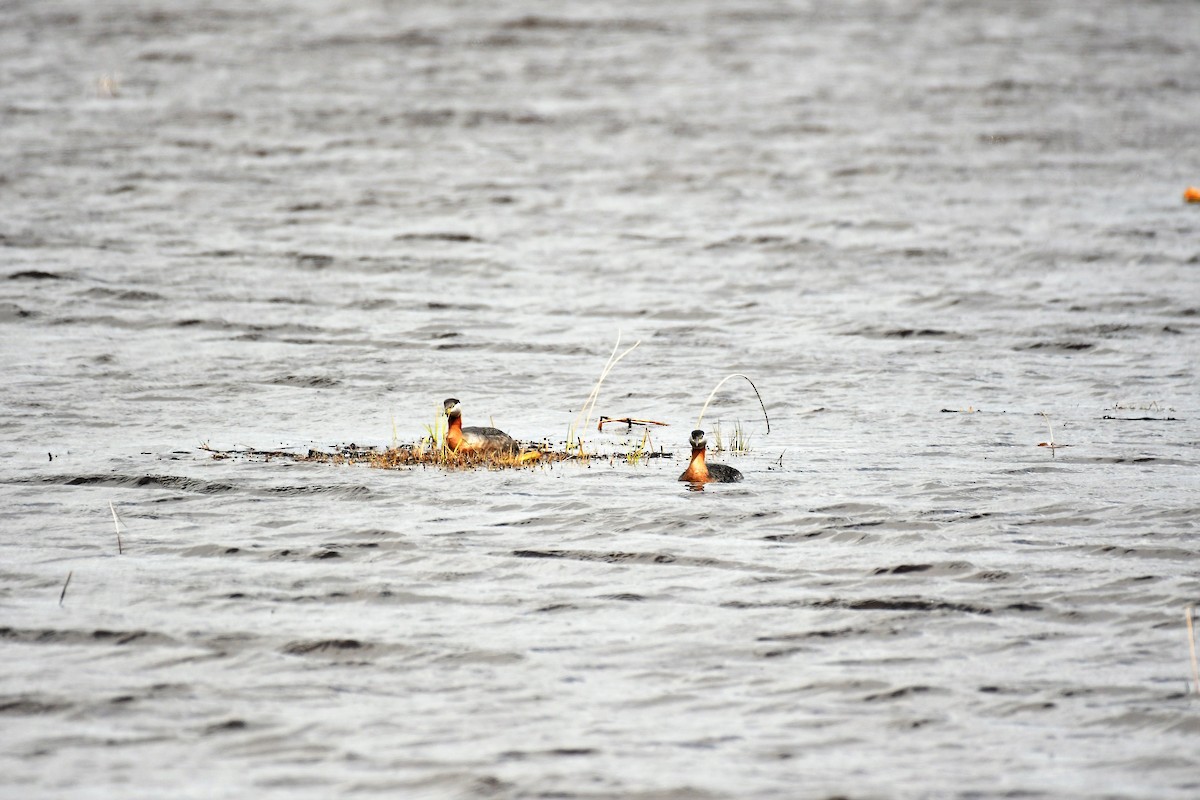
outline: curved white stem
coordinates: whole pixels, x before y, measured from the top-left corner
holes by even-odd
[[[752,387],[763,411],[767,427],[767,432],[769,435],[770,427],[769,418],[766,411],[765,406],[759,393],[752,380],[747,375],[734,373],[727,376],[716,385],[710,394],[701,411],[696,424],[697,429],[701,429],[701,424],[705,411],[718,390],[730,379],[738,377],[745,379]]]

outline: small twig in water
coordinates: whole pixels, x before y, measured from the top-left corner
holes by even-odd
[[[68,575],[64,583],[60,596],[59,605],[62,606],[64,601],[65,595],[72,576],[73,574],[73,570],[69,571]]]
[[[598,424],[598,431],[602,431],[604,425],[614,423],[626,423],[630,431],[634,424],[647,425],[668,426],[668,423],[652,420],[627,417],[623,418],[612,418],[601,415]]]
[[[113,505],[112,501],[110,501],[110,510],[112,514],[116,531],[116,535],[118,546],[118,550],[119,554],[123,554],[123,547],[120,532],[120,526],[117,514]]]
[[[1200,666],[1198,666],[1197,655],[1193,623],[1193,606],[1188,606],[1185,611],[1185,615],[1187,623],[1192,671],[1193,671],[1193,680],[1196,693],[1200,696]]]

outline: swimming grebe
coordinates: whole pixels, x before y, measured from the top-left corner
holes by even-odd
[[[685,472],[680,476],[679,480],[695,483],[720,482],[726,483],[742,481],[744,476],[736,469],[722,464],[713,463],[707,464],[705,459],[706,447],[706,438],[703,430],[693,430],[689,439],[692,447],[691,459]]]
[[[443,402],[448,421],[446,440],[447,445],[451,450],[461,452],[493,452],[516,453],[519,449],[515,441],[501,430],[491,427],[462,427],[462,411],[460,401],[451,397]]]

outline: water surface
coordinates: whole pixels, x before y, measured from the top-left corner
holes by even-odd
[[[1179,199],[1197,181],[1200,9],[1188,2],[1014,3],[597,3],[563,9],[477,2],[83,3],[11,2],[0,8],[0,368],[0,524],[6,554],[0,572],[2,794],[13,797],[1060,797],[1193,798],[1200,789],[1197,697],[1190,693],[1184,608],[1197,600],[1199,211]],[[598,413],[666,420],[651,444],[676,455],[633,466],[618,458],[520,471],[377,470],[260,459],[214,459],[200,447],[273,449],[418,440],[445,396],[461,398],[469,424],[494,424],[525,440],[563,439],[619,336],[634,349],[603,384]],[[708,409],[705,426],[744,424],[753,450],[731,458],[747,481],[690,493],[679,482],[688,434],[711,387],[732,371],[754,376],[772,418],[769,435],[748,386],[731,381]],[[593,452],[620,453],[641,436],[587,431]],[[124,521],[119,555],[110,504]]]

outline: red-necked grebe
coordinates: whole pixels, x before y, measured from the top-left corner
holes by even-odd
[[[444,406],[448,421],[446,440],[447,445],[451,450],[461,452],[482,452],[517,453],[519,448],[514,440],[501,430],[491,427],[462,427],[462,408],[459,400],[451,398],[444,401]]]
[[[706,463],[705,455],[707,442],[703,430],[693,430],[689,439],[692,447],[691,459],[685,471],[678,480],[699,483],[716,482],[729,483],[742,481],[744,476],[736,469],[723,464],[711,463]]]

